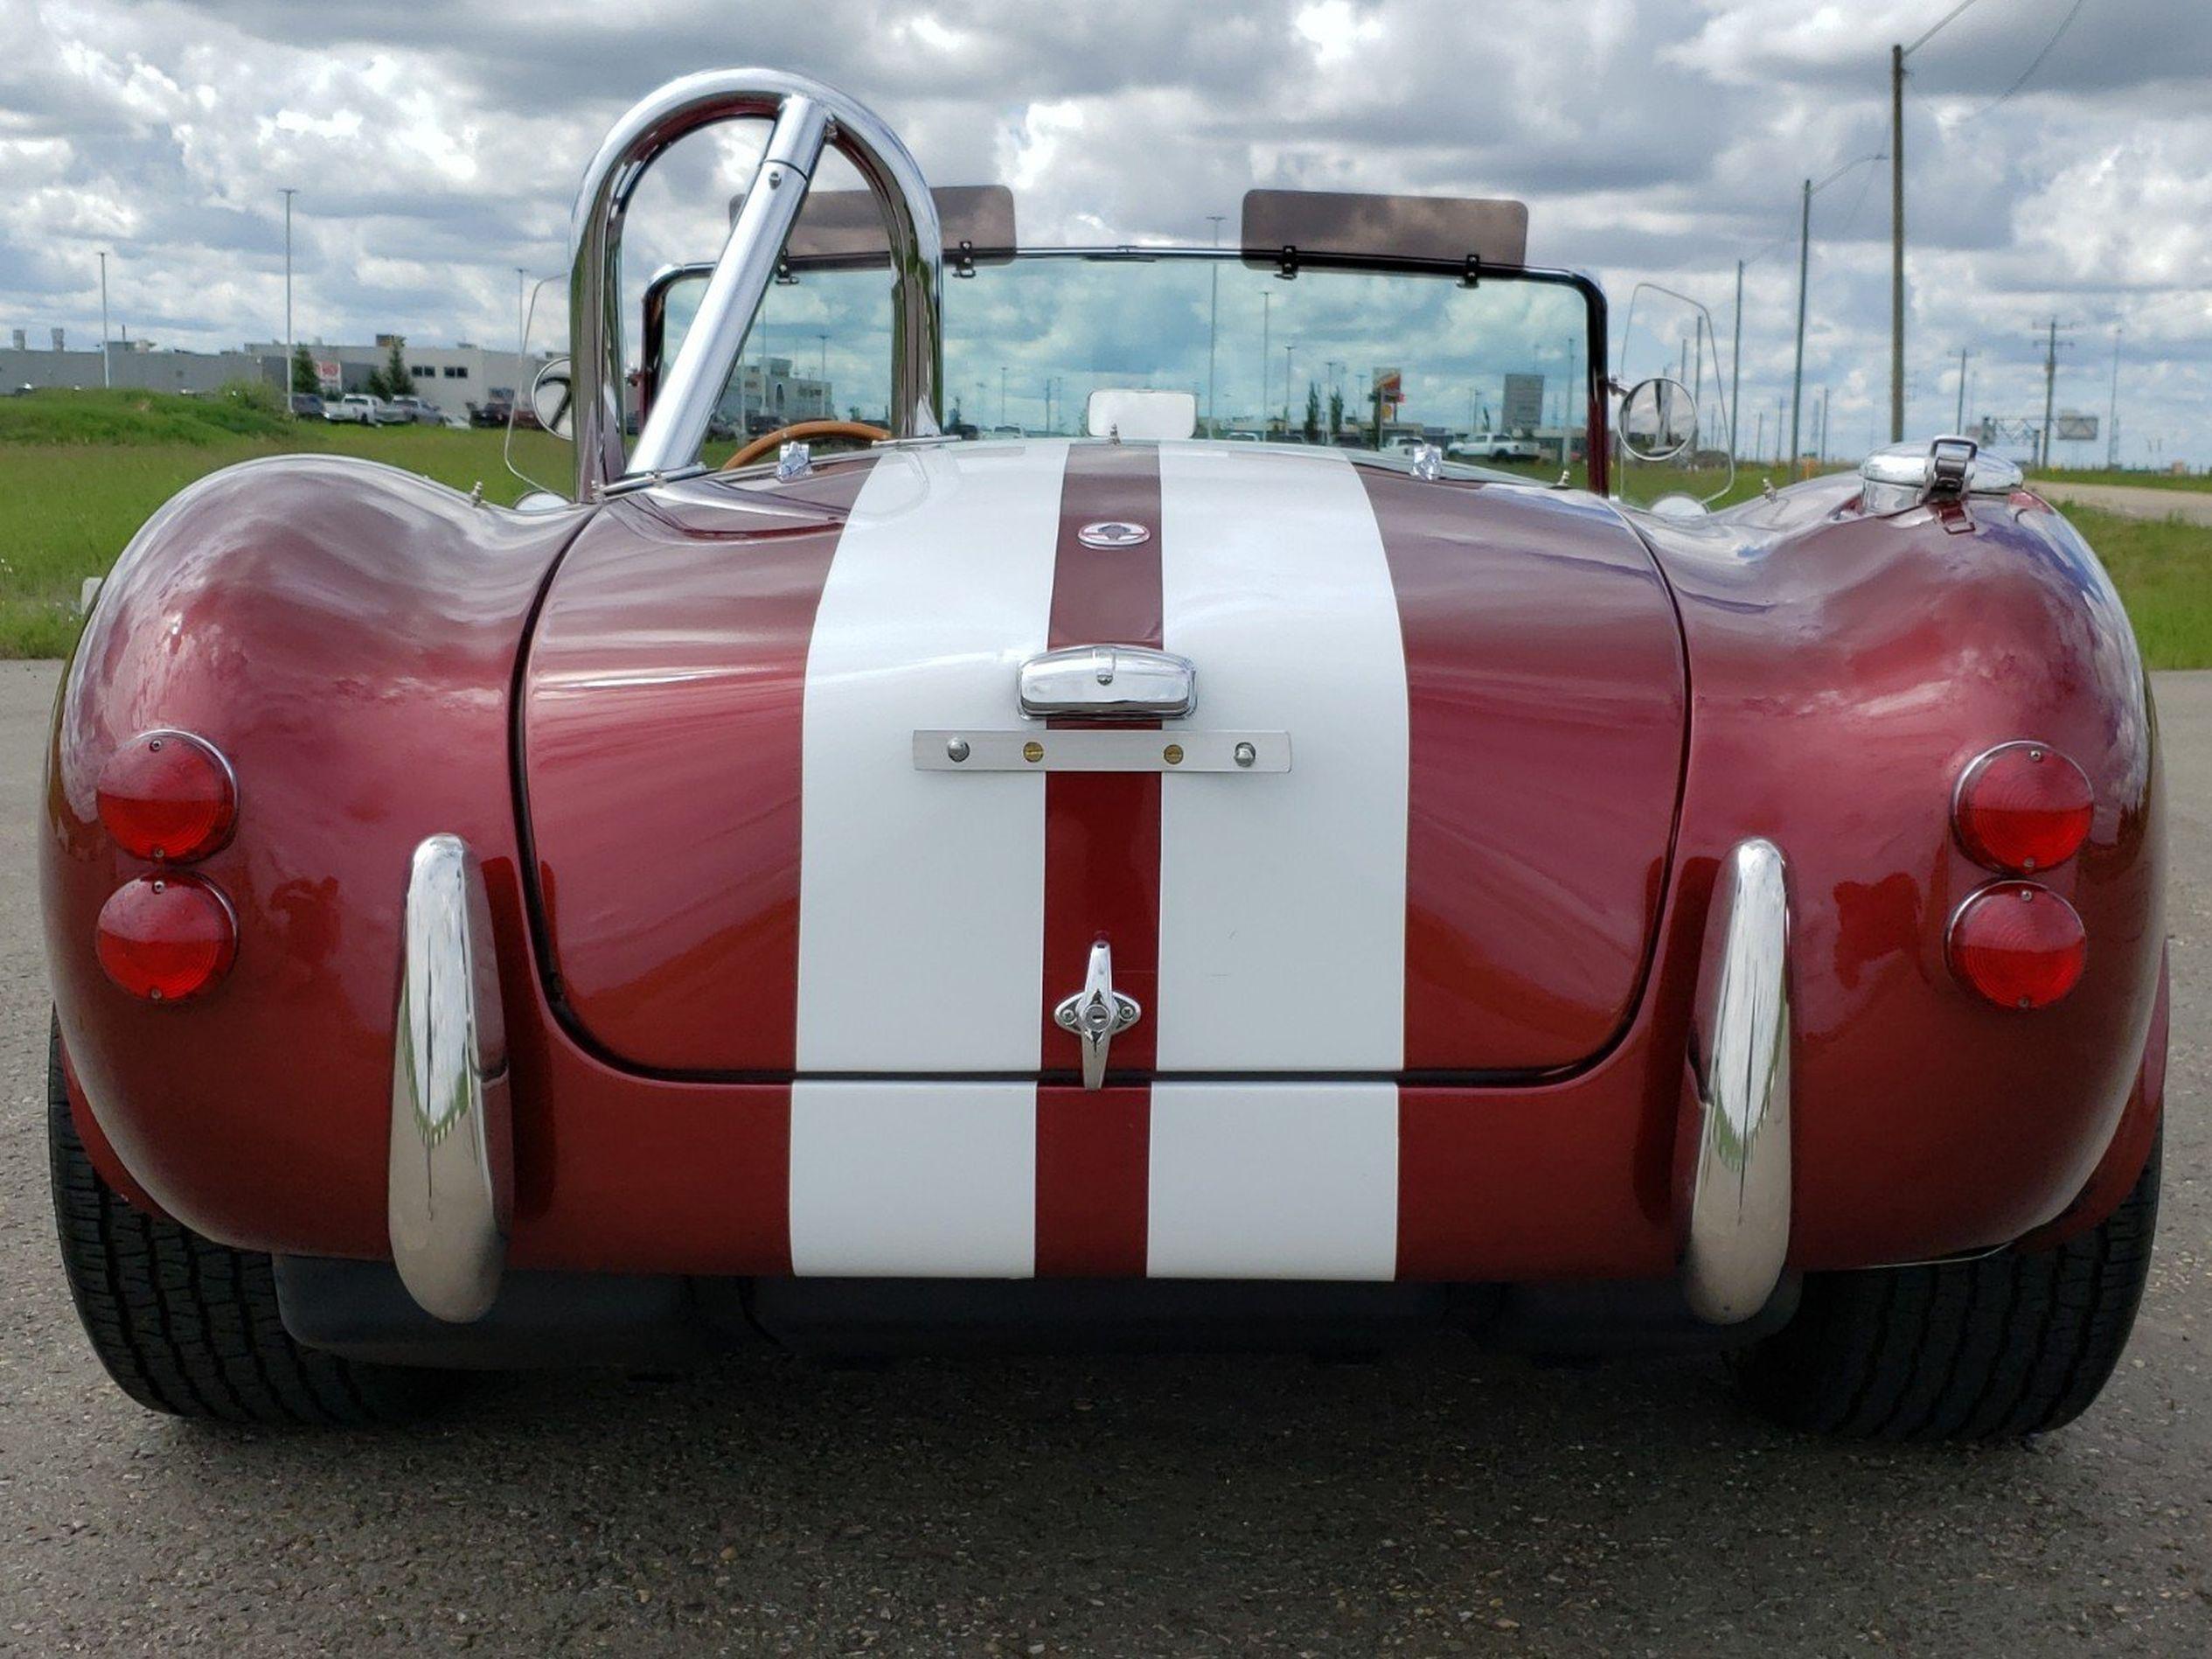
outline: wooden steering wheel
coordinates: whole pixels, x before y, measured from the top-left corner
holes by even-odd
[[[787,442],[819,438],[841,437],[875,443],[889,441],[894,435],[886,429],[855,421],[830,419],[817,419],[792,423],[760,436],[734,451],[720,466],[721,471],[735,470],[754,463]]]

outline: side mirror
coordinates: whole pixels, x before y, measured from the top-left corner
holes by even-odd
[[[573,438],[573,387],[570,359],[563,356],[548,362],[538,373],[529,390],[528,406],[539,428],[562,439]]]
[[[1623,398],[1619,419],[1620,444],[1628,457],[1647,463],[1665,462],[1680,457],[1694,443],[1699,425],[1696,399],[1689,387],[1671,377],[1653,377],[1635,384]]]

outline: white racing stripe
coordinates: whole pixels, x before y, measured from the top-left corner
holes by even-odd
[[[1017,666],[1047,642],[1065,443],[882,452],[859,493],[824,584],[808,656],[804,707],[797,1064],[802,1072],[1034,1071],[1040,1063],[1045,826],[1044,778],[1012,774],[954,777],[914,768],[911,739],[916,727],[1006,726],[1014,721]]]
[[[793,1272],[802,1276],[1028,1277],[1034,1266],[1036,1124],[1034,1084],[1025,1082],[848,1082],[802,1080],[793,1084],[790,1122],[790,1238]]]
[[[1395,1071],[1402,1066],[1409,718],[1403,649],[1395,590],[1372,507],[1353,464],[1337,451],[1290,456],[1236,447],[1163,444],[1161,453],[1164,646],[1197,665],[1198,708],[1187,725],[1287,730],[1294,761],[1283,776],[1166,776],[1162,791],[1158,1065],[1162,1070]]]
[[[1293,1084],[1162,1083],[1153,1085],[1150,1130],[1147,1271],[1151,1277],[1388,1280],[1395,1276],[1397,1248],[1398,1102],[1395,1084],[1378,1082]]]

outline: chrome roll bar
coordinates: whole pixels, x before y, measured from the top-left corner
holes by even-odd
[[[671,81],[638,102],[616,122],[587,169],[572,216],[571,324],[579,500],[694,466],[710,421],[825,146],[851,160],[882,212],[894,273],[892,427],[900,437],[935,435],[942,411],[942,239],[935,206],[919,166],[896,135],[873,113],[840,92],[806,77],[762,67],[705,72]],[[654,160],[678,140],[709,124],[748,117],[773,120],[771,135],[685,342],[659,388],[633,454],[624,453],[624,374],[620,263],[623,220],[637,185]]]

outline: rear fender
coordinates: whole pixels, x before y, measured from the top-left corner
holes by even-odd
[[[509,699],[529,613],[547,571],[588,512],[515,515],[393,469],[335,457],[282,457],[212,474],[171,502],[135,539],[108,582],[66,674],[49,752],[41,855],[44,917],[58,1020],[104,1175],[134,1176],[138,1195],[217,1243],[258,1250],[310,1237],[342,1253],[385,1254],[385,1182],[401,903],[412,848],[428,833],[455,832],[479,851],[494,896],[518,894]],[[109,895],[150,868],[122,854],[97,820],[99,772],[120,743],[154,726],[194,731],[226,756],[239,779],[239,827],[231,843],[193,867],[231,899],[240,931],[235,967],[208,994],[171,1006],[142,1002],[106,979],[93,952],[96,917]],[[517,903],[494,924],[523,928]]]
[[[2096,557],[2064,520],[2029,494],[1869,518],[1850,491],[1823,483],[1696,521],[1636,518],[1675,591],[1688,649],[1692,703],[1679,862],[1693,869],[1749,835],[1774,840],[1791,868],[1795,1169],[1791,1265],[1810,1271],[1929,1258],[2007,1244],[2051,1221],[2083,1194],[2113,1140],[2143,1063],[2160,979],[2165,836],[2151,695],[2125,612]],[[1945,957],[1949,918],[1993,874],[1965,855],[1951,825],[1951,791],[1963,768],[1993,744],[2024,737],[2049,743],[2085,769],[2097,802],[2088,843],[2072,861],[2036,877],[2076,908],[2088,931],[2089,965],[2076,990],[2054,1007],[2029,1014],[1991,1007],[1956,980]]]

